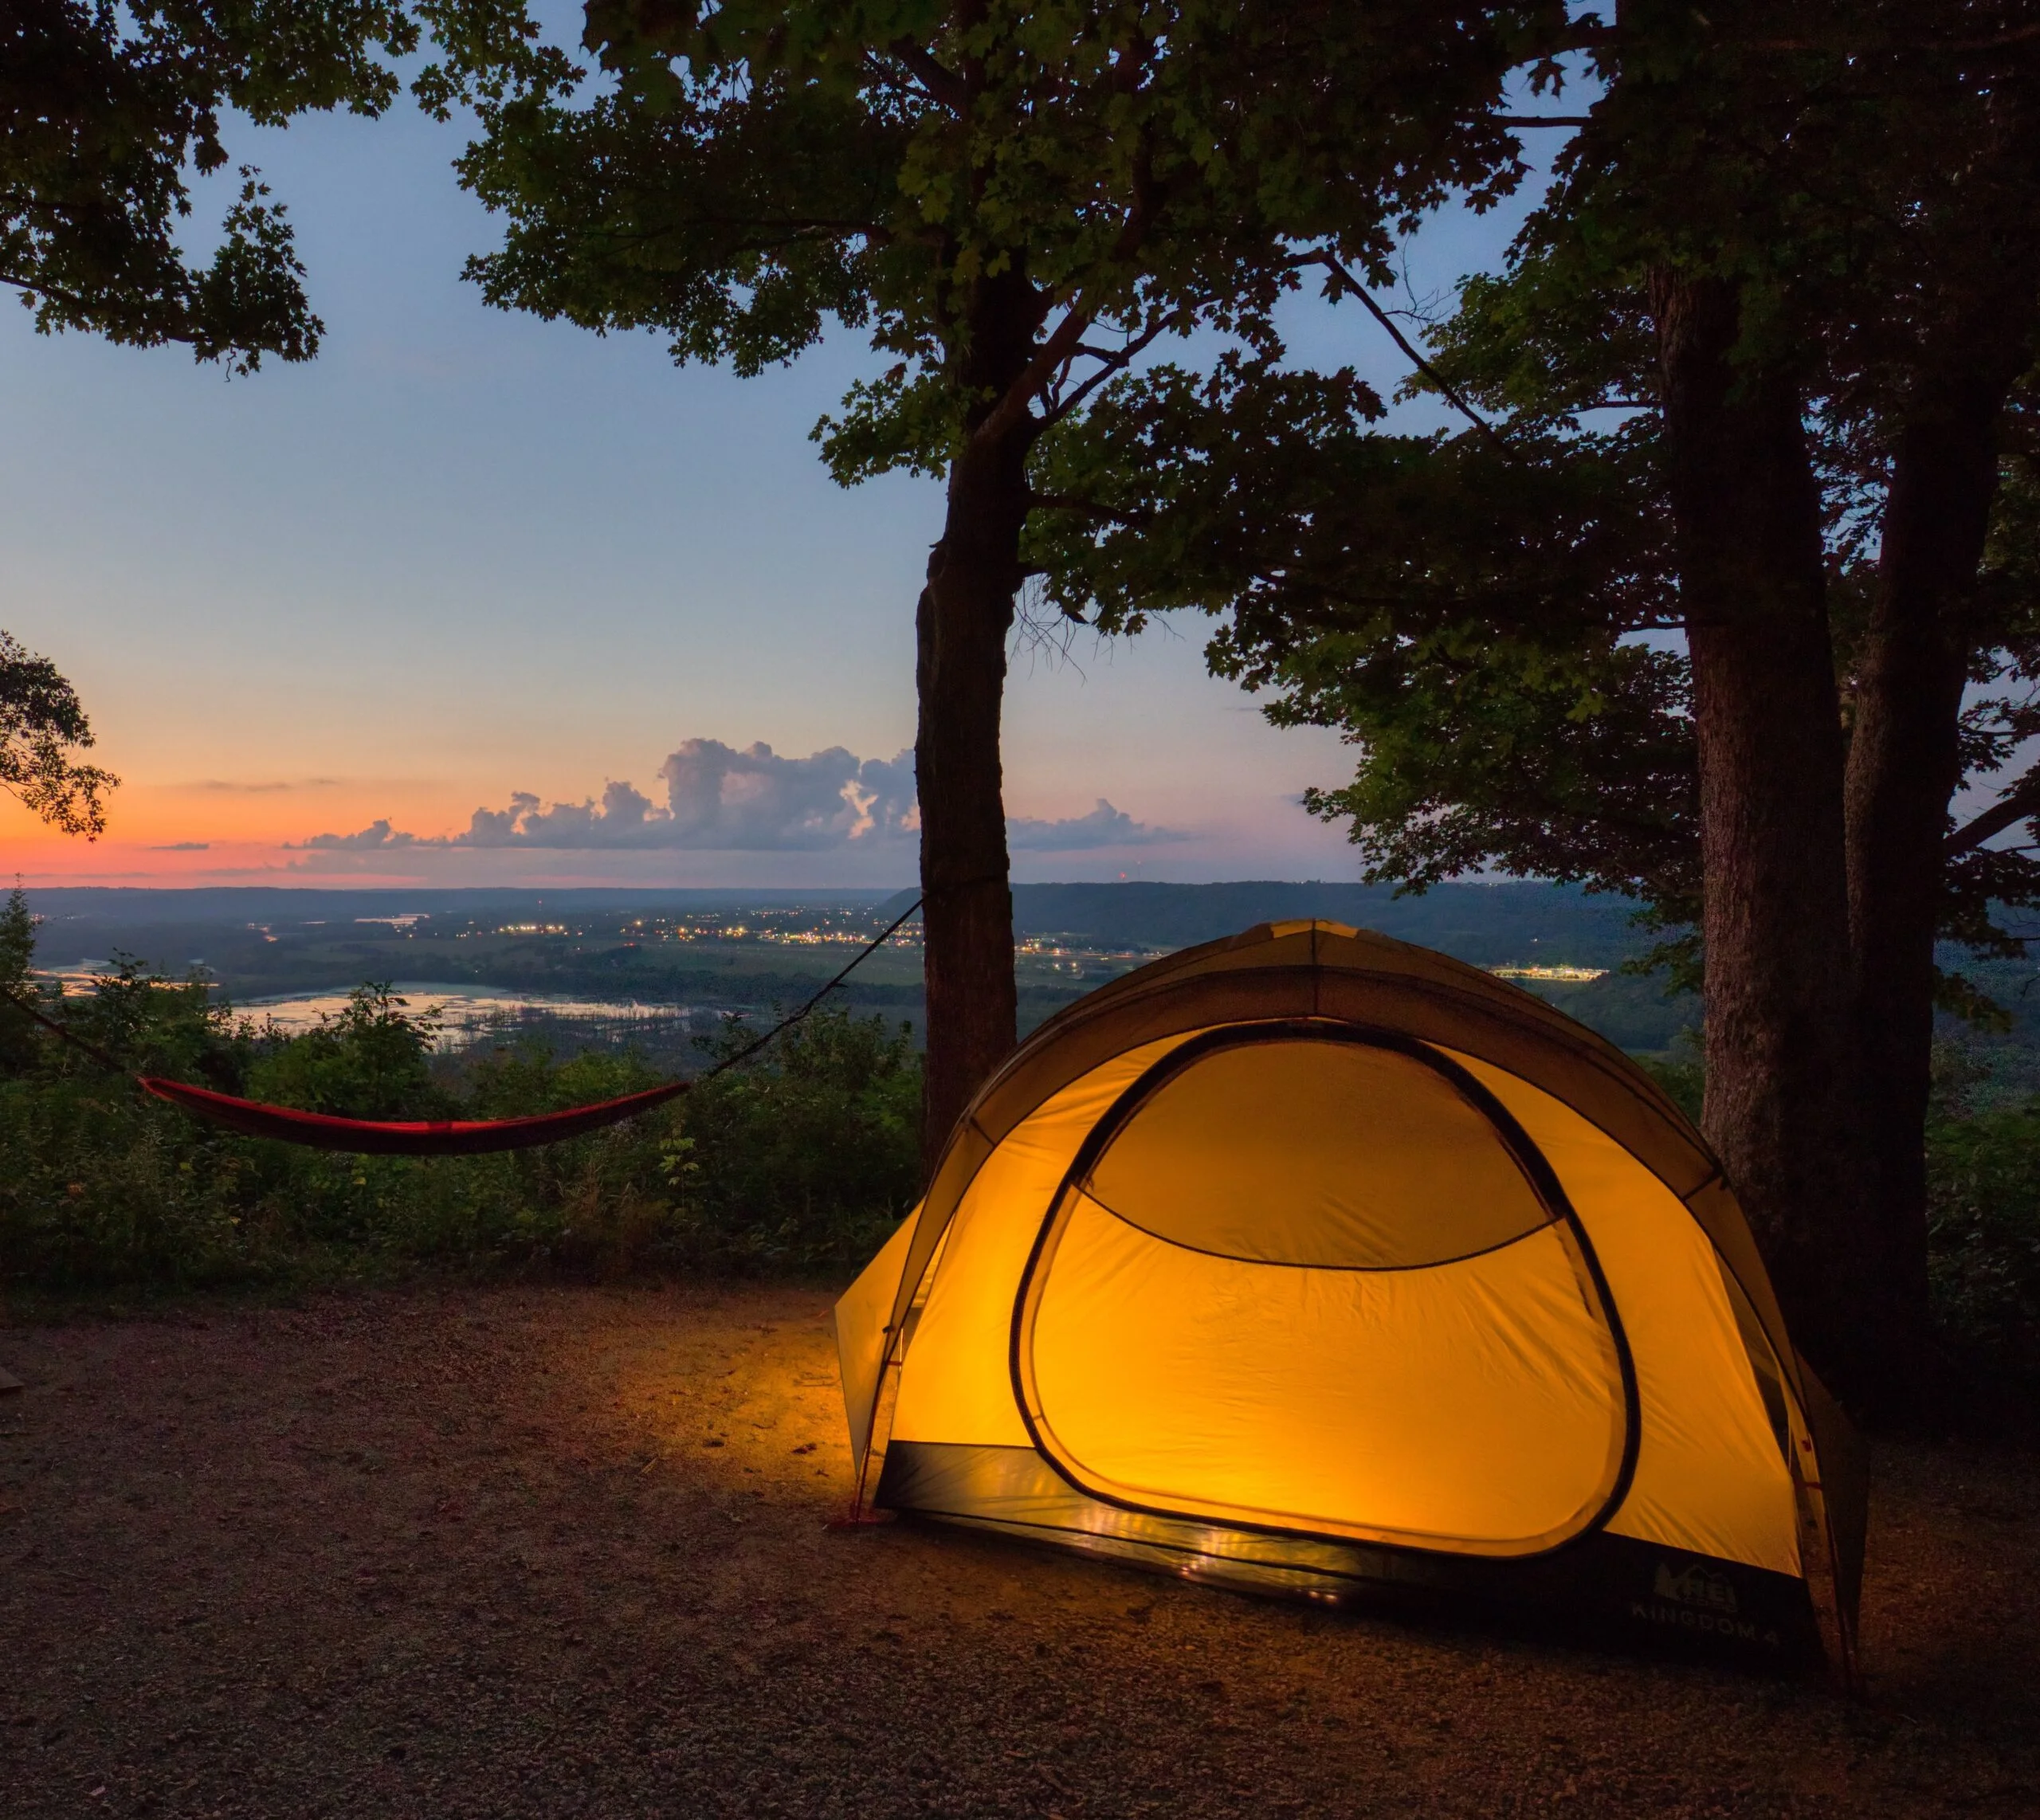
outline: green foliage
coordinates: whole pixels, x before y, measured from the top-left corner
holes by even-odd
[[[1509,69],[1538,61],[1564,28],[1564,7],[1545,3],[1446,9],[1413,0],[1175,0],[1045,8],[1028,0],[950,6],[924,0],[727,0],[717,6],[608,0],[589,6],[583,43],[604,75],[598,83],[543,37],[528,10],[485,0],[430,0],[421,8],[445,54],[419,84],[430,106],[473,105],[484,131],[460,163],[463,182],[508,222],[504,246],[469,268],[491,301],[602,330],[649,328],[669,335],[675,359],[725,362],[744,374],[795,357],[835,320],[865,331],[892,363],[816,430],[834,473],[845,483],[897,466],[938,473],[990,419],[1002,434],[1079,412],[1095,383],[1159,339],[1214,329],[1272,350],[1275,304],[1303,282],[1296,242],[1311,237],[1338,257],[1385,271],[1395,229],[1457,190],[1484,207],[1514,184],[1524,165],[1497,107]]]
[[[1929,1269],[1937,1320],[1950,1343],[1985,1367],[1995,1378],[2040,1385],[2040,1101],[1936,1120],[1928,1126],[1928,1151],[1930,1210]]]
[[[120,781],[108,771],[78,763],[75,754],[95,744],[88,717],[73,688],[49,660],[30,653],[10,634],[0,630],[0,786],[42,819],[65,833],[97,838],[107,824],[103,797]]]
[[[373,1120],[453,1116],[452,1101],[434,1084],[430,1061],[441,1023],[431,1011],[414,1016],[387,984],[371,983],[355,990],[343,1010],[295,1040],[277,1045],[250,1070],[247,1097],[334,1116]]]
[[[1923,0],[1690,6],[1654,0],[1581,30],[1599,89],[1501,273],[1472,277],[1427,338],[1436,375],[1489,415],[1493,431],[1411,437],[1379,429],[1380,402],[1348,372],[1297,372],[1269,359],[1222,361],[1202,376],[1164,367],[1113,380],[1084,419],[1056,425],[1037,454],[1040,491],[1085,508],[1031,524],[1030,558],[1061,610],[1117,630],[1184,606],[1222,617],[1211,667],[1269,695],[1271,720],[1338,728],[1355,749],[1352,779],[1309,791],[1308,806],[1349,828],[1371,879],[1422,888],[1486,869],[1577,881],[1638,900],[1662,928],[1689,924],[1699,908],[1697,763],[1686,661],[1659,635],[1683,622],[1668,491],[1650,273],[1710,274],[1736,290],[1741,366],[1789,365],[1824,488],[1837,665],[1846,701],[1865,648],[1877,523],[1902,420],[1944,380],[1924,349],[1967,312],[2012,324],[2032,316],[2032,265],[2010,225],[2034,218],[2031,47],[2023,27],[1999,37]],[[1972,788],[2024,758],[2040,720],[2031,684],[2040,673],[2040,448],[2030,382],[2006,423],[2006,473],[1981,585],[1960,608],[1973,649],[1962,754]],[[1947,863],[1942,933],[1983,952],[2008,952],[1991,906],[2040,901],[2040,864],[2030,853],[1975,846]],[[2014,785],[2011,808],[2040,806],[2040,780]],[[1701,958],[1690,945],[1664,954],[1693,979]]]
[[[1638,1055],[1633,1058],[1697,1128],[1703,1116],[1705,1069],[1697,1044],[1689,1039],[1672,1051],[1658,1055]]]
[[[827,1007],[778,1040],[769,1069],[735,1069],[701,1085],[681,1104],[678,1137],[667,1145],[665,1165],[690,1238],[706,1258],[747,1267],[823,1265],[869,1255],[918,1198],[921,1076],[906,1025],[889,1032],[883,1020]],[[718,1060],[737,1053],[755,1034],[736,1020],[709,1046]]]
[[[397,0],[307,0],[291,5],[132,0],[124,6],[49,0],[7,12],[7,55],[0,65],[0,282],[19,288],[43,331],[78,328],[142,347],[177,341],[245,373],[267,353],[298,361],[315,352],[322,326],[308,309],[285,213],[247,166],[222,220],[210,263],[194,269],[182,244],[192,177],[219,171],[229,163],[221,123],[230,112],[259,126],[279,126],[307,110],[379,114],[398,94],[398,78],[386,60],[414,49],[418,32]]]
[[[109,963],[111,971],[95,976],[93,992],[76,999],[60,1000],[48,1007],[84,1041],[143,1073],[201,1081],[222,1091],[241,1091],[255,1051],[255,1033],[244,1022],[237,1024],[228,1006],[212,1000],[204,975],[195,971],[180,981],[165,980],[133,957],[116,951]],[[96,1063],[67,1047],[47,1053],[47,1067],[65,1077],[88,1077],[97,1073]]]
[[[558,1144],[503,1155],[426,1159],[350,1156],[245,1138],[190,1119],[0,1010],[8,1065],[0,1073],[0,1283],[49,1289],[138,1284],[180,1286],[354,1276],[422,1264],[610,1273],[641,1268],[837,1270],[861,1262],[912,1203],[916,1184],[920,1063],[882,1022],[826,1010],[755,1061],[637,1121]],[[457,1064],[434,1056],[435,1021],[371,984],[318,1029],[293,1037],[259,1028],[210,998],[202,978],[169,982],[124,959],[88,997],[44,1002],[82,1037],[147,1071],[312,1110],[371,1118],[515,1117],[623,1096],[658,1078],[639,1057],[587,1053],[561,1062],[540,1047],[493,1049]],[[0,920],[0,971],[33,953],[33,929],[18,897]],[[712,1046],[727,1055],[749,1036],[733,1026]]]
[[[18,882],[0,915],[0,996],[39,1003],[43,995],[32,971],[36,939],[36,920],[29,909],[26,892]],[[0,1079],[9,1078],[32,1067],[37,1056],[37,1030],[27,1018],[0,1010]]]
[[[1061,426],[1044,444],[1045,485],[1100,503],[1092,521],[1047,520],[1030,550],[1058,606],[1114,630],[1136,628],[1148,613],[1188,605],[1225,618],[1208,653],[1213,670],[1273,694],[1272,721],[1340,728],[1358,750],[1352,781],[1306,794],[1313,813],[1350,824],[1369,879],[1419,888],[1481,869],[1587,884],[1689,916],[1697,898],[1697,795],[1684,657],[1634,637],[1676,615],[1677,601],[1653,441],[1635,429],[1589,434],[1531,426],[1499,445],[1479,436],[1391,436],[1371,427],[1379,403],[1351,374],[1298,375],[1258,363],[1225,362],[1203,379],[1166,367],[1116,384],[1083,423]]]

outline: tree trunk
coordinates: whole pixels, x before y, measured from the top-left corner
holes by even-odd
[[[1877,592],[1858,675],[1846,794],[1850,926],[1865,1124],[1867,1241],[1876,1252],[1883,1303],[1873,1316],[1893,1373],[1923,1363],[1928,1331],[1924,1136],[1930,1081],[1936,943],[1949,803],[1960,781],[1960,716],[1974,628],[1967,622],[1998,480],[1997,430],[2009,389],[2030,358],[2022,296],[1946,330],[1948,360],[1932,363],[1916,386],[1914,407],[1901,432],[1885,513]]]
[[[1727,281],[1660,273],[1650,286],[1663,388],[1665,443],[1692,675],[1700,775],[1705,977],[1706,1129],[1762,1245],[1798,1343],[1844,1394],[1869,1394],[1875,1385],[1875,1335],[1861,1324],[1862,1254],[1857,1230],[1860,1153],[1853,1092],[1843,810],[1844,748],[1826,612],[1818,498],[1805,442],[1799,389],[1787,374],[1732,359],[1740,328],[1740,297]]]
[[[920,828],[927,1043],[923,1150],[929,1168],[972,1096],[1014,1045],[1017,1018],[1011,908],[1000,745],[1007,642],[1021,573],[1020,542],[1029,500],[1025,461],[1035,426],[1024,416],[1016,428],[993,441],[971,434],[951,465],[944,535],[932,552],[917,612],[918,725],[916,759]],[[962,379],[969,394],[988,401],[969,420],[973,432],[1027,367],[1041,310],[1032,287],[1015,273],[979,283],[973,299]]]

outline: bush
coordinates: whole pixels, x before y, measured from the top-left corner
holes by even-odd
[[[870,1256],[917,1198],[922,1071],[904,1024],[889,1034],[881,1017],[859,1019],[834,1007],[819,1012],[777,1040],[768,1068],[736,1068],[703,1084],[680,1104],[678,1136],[667,1145],[667,1175],[675,1187],[686,1241],[704,1259],[745,1267],[810,1267],[859,1261]],[[755,1037],[741,1020],[732,1020],[707,1048],[719,1061],[736,1055]]]
[[[247,1097],[333,1116],[367,1120],[444,1118],[454,1116],[454,1102],[434,1083],[431,1064],[441,1021],[431,1010],[414,1016],[387,984],[371,983],[355,989],[343,1010],[296,1039],[271,1042],[249,1073]]]
[[[1705,1088],[1705,1066],[1697,1043],[1689,1040],[1669,1050],[1652,1053],[1636,1053],[1631,1057],[1695,1126],[1698,1126],[1701,1119]]]
[[[1937,1320],[1948,1340],[1964,1353],[1999,1375],[2040,1380],[2040,1102],[1959,1116],[1938,1116],[1929,1127],[1930,1273]]]
[[[920,1071],[904,1036],[833,1007],[677,1103],[607,1131],[530,1151],[465,1159],[362,1158],[246,1138],[186,1117],[64,1045],[0,1011],[0,1281],[48,1289],[347,1277],[417,1262],[610,1273],[648,1266],[834,1269],[862,1261],[916,1191]],[[43,1002],[69,1028],[140,1069],[300,1108],[367,1118],[513,1117],[618,1096],[653,1085],[660,1077],[638,1056],[585,1053],[562,1061],[541,1045],[493,1049],[453,1061],[435,1055],[437,1022],[375,984],[359,988],[341,1014],[296,1037],[256,1026],[212,997],[202,977],[169,982],[124,959],[83,998]],[[703,1045],[718,1058],[734,1053],[751,1035],[737,1022]],[[0,975],[10,960],[9,912],[0,912]],[[25,954],[8,990],[30,987]]]

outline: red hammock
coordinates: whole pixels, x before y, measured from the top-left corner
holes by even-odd
[[[471,1155],[523,1149],[576,1136],[648,1112],[688,1090],[690,1081],[674,1081],[625,1096],[551,1113],[496,1120],[371,1121],[345,1118],[265,1104],[159,1077],[136,1077],[146,1092],[198,1116],[248,1135],[305,1147],[362,1154],[405,1155]]]
[[[128,1074],[146,1092],[194,1116],[249,1135],[304,1147],[358,1154],[430,1156],[481,1154],[532,1147],[590,1132],[646,1112],[689,1090],[692,1081],[674,1081],[627,1096],[547,1114],[492,1120],[379,1121],[343,1118],[260,1103],[161,1078]],[[810,999],[736,1053],[725,1057],[698,1078],[705,1081],[749,1059],[808,1014],[922,906],[918,898]],[[0,998],[116,1074],[129,1073],[121,1061],[12,992],[0,991]]]

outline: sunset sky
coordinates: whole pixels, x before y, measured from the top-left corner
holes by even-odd
[[[0,797],[0,867],[33,883],[895,885],[912,880],[912,604],[941,503],[933,483],[892,479],[844,492],[824,474],[806,433],[870,358],[849,335],[758,380],[673,366],[653,337],[610,338],[486,309],[458,268],[494,231],[447,169],[463,135],[406,112],[382,123],[319,120],[237,139],[291,207],[327,342],[317,362],[230,382],[178,349],[141,352],[35,334],[25,312],[0,309],[0,622],[76,683],[100,737],[96,759],[123,775],[109,837],[95,846],[52,835]],[[1345,840],[1296,806],[1304,785],[1342,782],[1351,762],[1332,734],[1271,730],[1250,697],[1204,673],[1202,624],[1188,622],[1109,647],[1081,634],[1066,661],[1020,649],[1009,688],[1006,755],[1018,878],[1352,877]],[[1400,358],[1358,311],[1297,310],[1297,351],[1395,384]],[[1450,218],[1420,237],[1410,263],[1420,292],[1495,259],[1508,224]]]

